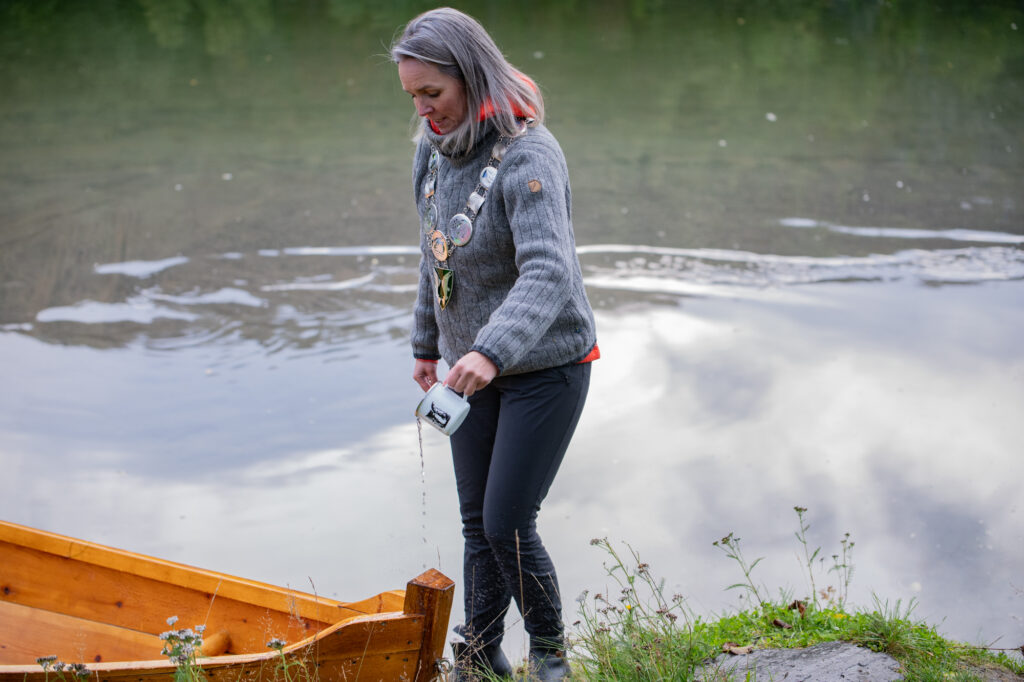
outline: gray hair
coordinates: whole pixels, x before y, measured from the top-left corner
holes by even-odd
[[[460,81],[465,89],[467,108],[465,120],[446,136],[446,146],[451,150],[467,151],[481,136],[484,122],[479,120],[479,113],[489,102],[495,112],[488,118],[501,134],[513,136],[517,129],[517,113],[535,119],[535,124],[544,121],[543,98],[532,80],[509,63],[481,24],[471,17],[454,9],[443,7],[423,13],[408,23],[390,49],[391,58],[396,64],[406,57],[437,66],[441,72]]]

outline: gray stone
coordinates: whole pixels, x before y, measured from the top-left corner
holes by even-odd
[[[898,661],[885,654],[874,652],[847,642],[829,642],[802,649],[760,649],[744,655],[721,655],[702,671],[705,680],[732,680],[741,681],[749,679],[759,682],[848,682],[854,681],[875,682],[887,682],[903,679]]]

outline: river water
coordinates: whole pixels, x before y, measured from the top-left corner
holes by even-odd
[[[726,588],[743,577],[711,542],[735,531],[766,588],[805,596],[793,506],[809,507],[809,540],[830,558],[847,531],[854,542],[851,600],[869,608],[873,598],[916,603],[915,613],[955,639],[1010,648],[1024,643],[1024,419],[1024,12],[1012,3],[707,3],[456,3],[489,26],[510,59],[539,80],[572,173],[577,240],[603,352],[576,438],[540,515],[540,530],[557,564],[569,623],[582,590],[601,591],[609,582],[591,537],[633,548],[697,612],[708,616],[743,604]],[[461,582],[461,542],[453,479],[444,436],[425,428],[421,469],[408,341],[417,264],[417,225],[409,184],[411,106],[384,54],[394,29],[425,6],[418,3],[203,3],[108,0],[89,4],[8,2],[0,11],[0,407],[0,518],[204,567],[350,600],[399,586],[429,565]],[[827,558],[816,583],[838,586]],[[522,627],[514,625],[509,651],[523,653]]]

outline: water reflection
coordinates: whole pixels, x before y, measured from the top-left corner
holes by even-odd
[[[1021,214],[1024,66],[1020,8],[954,2],[709,4],[642,2],[507,2],[457,2],[491,26],[512,60],[539,79],[573,172],[574,216],[588,291],[598,311],[602,351],[578,438],[546,505],[541,529],[559,564],[565,602],[606,582],[591,536],[629,542],[700,612],[735,603],[733,568],[709,543],[732,530],[741,536],[765,583],[804,591],[793,548],[794,504],[810,507],[814,541],[830,553],[846,530],[856,540],[854,599],[918,597],[919,612],[956,638],[1014,644],[1024,639],[1017,568],[1023,563],[1019,405],[1024,404],[1024,257]],[[407,340],[418,257],[408,178],[408,103],[381,52],[397,26],[422,8],[419,2],[216,3],[97,0],[85,8],[11,0],[0,19],[0,233],[0,517],[182,561],[348,599],[399,585],[428,564],[462,580],[457,511],[444,438],[425,433],[426,528]]]
[[[1021,281],[976,281],[971,287],[923,286],[916,274],[836,283],[826,276],[813,284],[738,284],[728,269],[705,286],[711,294],[675,293],[665,283],[690,278],[687,267],[651,276],[648,265],[631,262],[608,283],[591,263],[591,297],[599,304],[602,358],[577,440],[546,506],[543,534],[559,557],[567,610],[578,592],[607,582],[589,537],[627,541],[702,613],[736,603],[722,588],[738,579],[732,566],[709,543],[729,531],[737,531],[751,555],[770,557],[758,569],[765,584],[804,591],[792,539],[797,504],[812,508],[813,540],[830,553],[847,530],[857,542],[853,599],[867,606],[872,594],[921,601],[918,615],[942,622],[943,632],[974,641],[1021,636],[1015,568],[1024,560],[1017,447],[1024,434],[1015,413],[1024,399],[1024,359],[1017,344],[1024,327]],[[23,332],[0,334],[2,373],[18,389],[0,398],[0,446],[7,474],[0,485],[0,513],[6,518],[268,580],[343,596],[405,581],[421,565],[436,565],[460,580],[460,544],[454,488],[443,436],[424,434],[427,502],[423,508],[416,430],[411,413],[418,395],[407,373],[408,291],[404,303],[384,328],[362,327],[349,346],[321,340],[319,352],[309,355],[268,307],[233,306],[234,339],[179,329],[164,340],[138,322],[135,339],[118,351],[42,343]],[[305,302],[292,301],[295,325],[319,329],[342,320],[325,320]],[[272,327],[276,347],[243,328]],[[217,310],[220,304],[167,301],[168,305]],[[584,256],[622,257],[616,248]],[[784,273],[793,264],[782,258],[773,265]],[[243,322],[238,310],[265,316]],[[316,287],[287,293],[320,295]]]
[[[831,553],[846,530],[857,540],[855,599],[870,604],[870,594],[920,598],[924,614],[947,619],[943,626],[968,638],[1005,636],[1012,642],[1022,634],[1015,571],[1024,559],[1020,497],[1014,481],[1021,465],[1012,454],[1022,434],[1011,417],[1021,404],[1024,364],[1008,333],[1022,326],[1020,287],[949,292],[889,285],[837,289],[832,285],[805,292],[801,304],[688,299],[681,309],[666,307],[616,317],[607,355],[614,360],[595,376],[598,386],[588,407],[578,452],[555,496],[567,517],[566,527],[588,526],[591,534],[630,541],[653,563],[679,569],[668,577],[705,609],[722,605],[721,587],[741,577],[709,545],[730,530],[745,538],[748,556],[770,556],[761,568],[766,584],[804,590],[793,554],[794,503],[812,508],[817,540]],[[995,303],[1002,314],[995,319],[970,307],[981,299]],[[963,609],[973,598],[989,604],[975,618]],[[995,613],[1004,625],[984,622]],[[884,536],[880,545],[864,538]]]

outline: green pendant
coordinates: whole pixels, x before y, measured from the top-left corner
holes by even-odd
[[[440,308],[444,310],[450,301],[454,288],[454,274],[453,270],[441,267],[434,267],[434,279],[435,291]]]

